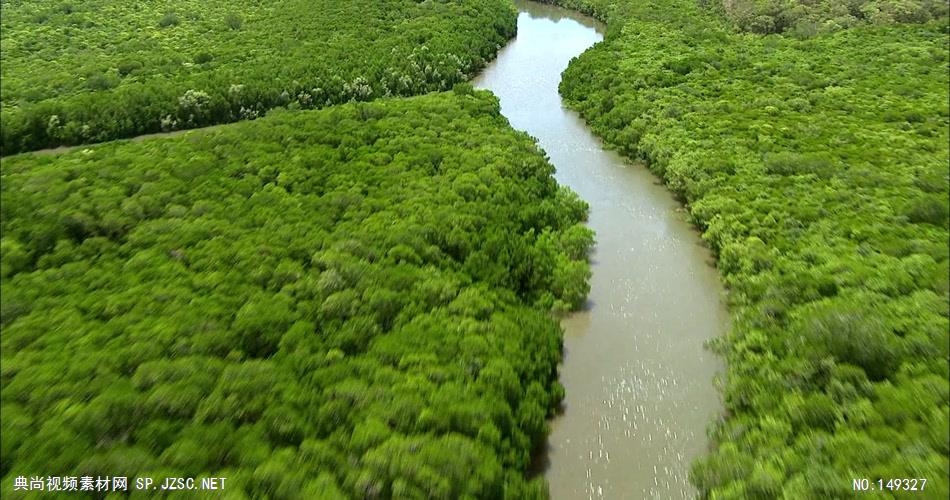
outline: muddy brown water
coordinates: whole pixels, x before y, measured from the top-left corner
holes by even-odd
[[[592,19],[561,8],[518,0],[518,35],[499,54],[497,59],[473,82],[476,87],[492,90],[501,100],[501,110],[514,127],[535,136],[557,169],[556,180],[571,188],[590,204],[589,226],[598,234],[592,261],[591,289],[587,308],[563,320],[565,356],[560,376],[567,393],[563,413],[554,420],[542,466],[553,499],[613,498],[693,498],[697,493],[687,480],[690,462],[707,448],[706,427],[722,409],[713,380],[722,362],[704,347],[704,342],[725,333],[729,320],[716,270],[709,264],[712,257],[686,219],[682,207],[643,165],[631,165],[602,145],[577,114],[565,108],[557,89],[561,74],[571,59],[602,39],[604,26]]]

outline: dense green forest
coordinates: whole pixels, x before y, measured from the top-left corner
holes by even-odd
[[[562,340],[555,314],[580,306],[586,294],[592,233],[583,226],[587,205],[552,179],[553,168],[529,136],[511,130],[492,96],[464,84],[515,32],[515,11],[507,0],[138,2],[4,1],[0,33],[0,155],[255,119],[166,138],[111,142],[56,155],[19,154],[0,160],[0,470],[3,498],[17,498],[12,478],[37,474],[226,477],[232,498],[544,498],[545,484],[524,474],[564,391],[556,380]],[[851,498],[853,479],[923,478],[925,492],[876,492],[918,498],[950,497],[950,63],[947,3],[935,0],[547,0],[608,21],[607,39],[570,63],[560,91],[610,147],[647,164],[683,201],[717,258],[734,318],[731,332],[712,345],[728,362],[721,384],[726,412],[710,429],[713,446],[692,468],[691,479],[705,498]]]
[[[162,138],[108,143],[59,155],[15,155],[2,160],[2,455],[3,497],[14,498],[13,477],[40,473],[100,476],[224,476],[229,498],[532,498],[545,496],[544,481],[524,479],[531,453],[546,436],[546,420],[563,396],[556,369],[561,356],[561,330],[552,312],[576,307],[587,294],[589,231],[583,226],[587,205],[552,179],[553,169],[531,138],[508,127],[493,96],[460,83],[452,93],[342,105],[316,111],[277,111],[262,119]]]
[[[2,155],[56,146],[94,142],[254,118],[275,107],[310,108],[383,96],[405,96],[452,88],[455,83],[468,80],[515,33],[515,11],[507,0],[424,1],[406,0],[290,0],[264,3],[255,0],[116,2],[103,0],[54,2],[29,0],[4,3],[0,24],[0,58],[2,122]]]
[[[731,21],[744,30],[761,34],[786,32],[800,38],[868,24],[883,25],[898,23],[920,23],[947,18],[948,4],[943,0],[852,0],[834,1],[790,0],[722,0],[721,2],[707,1],[708,6],[719,9]]]
[[[605,41],[574,60],[563,76],[561,92],[609,144],[633,158],[642,160],[688,203],[691,216],[717,256],[735,318],[732,333],[716,345],[729,363],[723,386],[726,414],[712,431],[715,445],[710,454],[694,465],[692,478],[704,496],[719,498],[851,498],[853,478],[926,478],[927,491],[903,493],[910,498],[948,498],[950,483],[948,420],[948,164],[948,30],[945,6],[913,19],[922,23],[896,24],[871,16],[846,30],[762,36],[738,30],[754,28],[718,14],[723,6],[704,7],[690,0],[623,1],[569,0],[560,3],[606,18],[610,29]],[[853,2],[861,13],[882,2]]]

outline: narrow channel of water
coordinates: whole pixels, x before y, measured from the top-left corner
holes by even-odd
[[[721,285],[697,234],[685,220],[681,207],[653,175],[640,165],[627,165],[616,153],[606,150],[577,115],[564,107],[557,90],[561,74],[571,59],[602,39],[603,25],[578,13],[537,3],[518,0],[518,36],[500,52],[497,59],[473,82],[476,87],[492,90],[501,100],[501,110],[514,127],[535,136],[557,169],[557,180],[575,191],[591,205],[589,225],[597,235],[588,308],[565,319],[565,357],[560,379],[566,389],[564,413],[553,421],[544,471],[554,499],[609,498],[692,498],[696,493],[688,482],[689,463],[707,447],[705,428],[722,406],[712,382],[721,362],[702,346],[706,340],[723,334],[728,324]]]

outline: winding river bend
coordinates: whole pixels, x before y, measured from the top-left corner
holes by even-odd
[[[560,376],[567,393],[563,414],[553,421],[543,470],[554,499],[609,498],[692,498],[696,493],[688,481],[689,463],[707,447],[705,428],[722,406],[712,381],[721,364],[703,345],[706,340],[721,335],[728,325],[721,285],[697,234],[686,221],[680,205],[649,171],[638,165],[628,165],[616,153],[606,150],[577,114],[565,108],[557,91],[560,75],[571,59],[602,39],[604,25],[572,11],[531,2],[515,0],[519,13],[517,37],[499,53],[498,58],[473,82],[476,87],[492,90],[501,100],[501,110],[514,127],[535,136],[557,169],[557,181],[570,187],[591,205],[589,225],[597,234],[589,301],[586,309],[563,320],[565,357]]]

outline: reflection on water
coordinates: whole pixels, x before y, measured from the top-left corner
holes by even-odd
[[[515,1],[519,10],[518,35],[474,82],[476,87],[491,89],[500,99],[502,112],[514,127],[535,136],[558,170],[557,180],[573,189],[591,205],[589,226],[597,232],[589,308],[565,319],[565,359],[560,378],[567,391],[564,413],[552,422],[545,472],[553,498],[689,498],[696,495],[687,478],[689,464],[706,446],[705,428],[721,407],[712,381],[720,362],[702,346],[705,340],[722,334],[729,320],[720,299],[722,292],[715,270],[707,265],[710,256],[683,217],[678,203],[643,166],[625,166],[623,159],[603,147],[576,114],[564,108],[557,91],[560,75],[571,59],[602,39],[603,25],[567,10],[531,2]]]
[[[514,3],[520,14],[525,15],[532,20],[543,20],[557,22],[562,20],[566,20],[597,31],[601,35],[607,30],[604,24],[590,17],[579,15],[576,12],[552,5],[522,0],[515,0]]]

